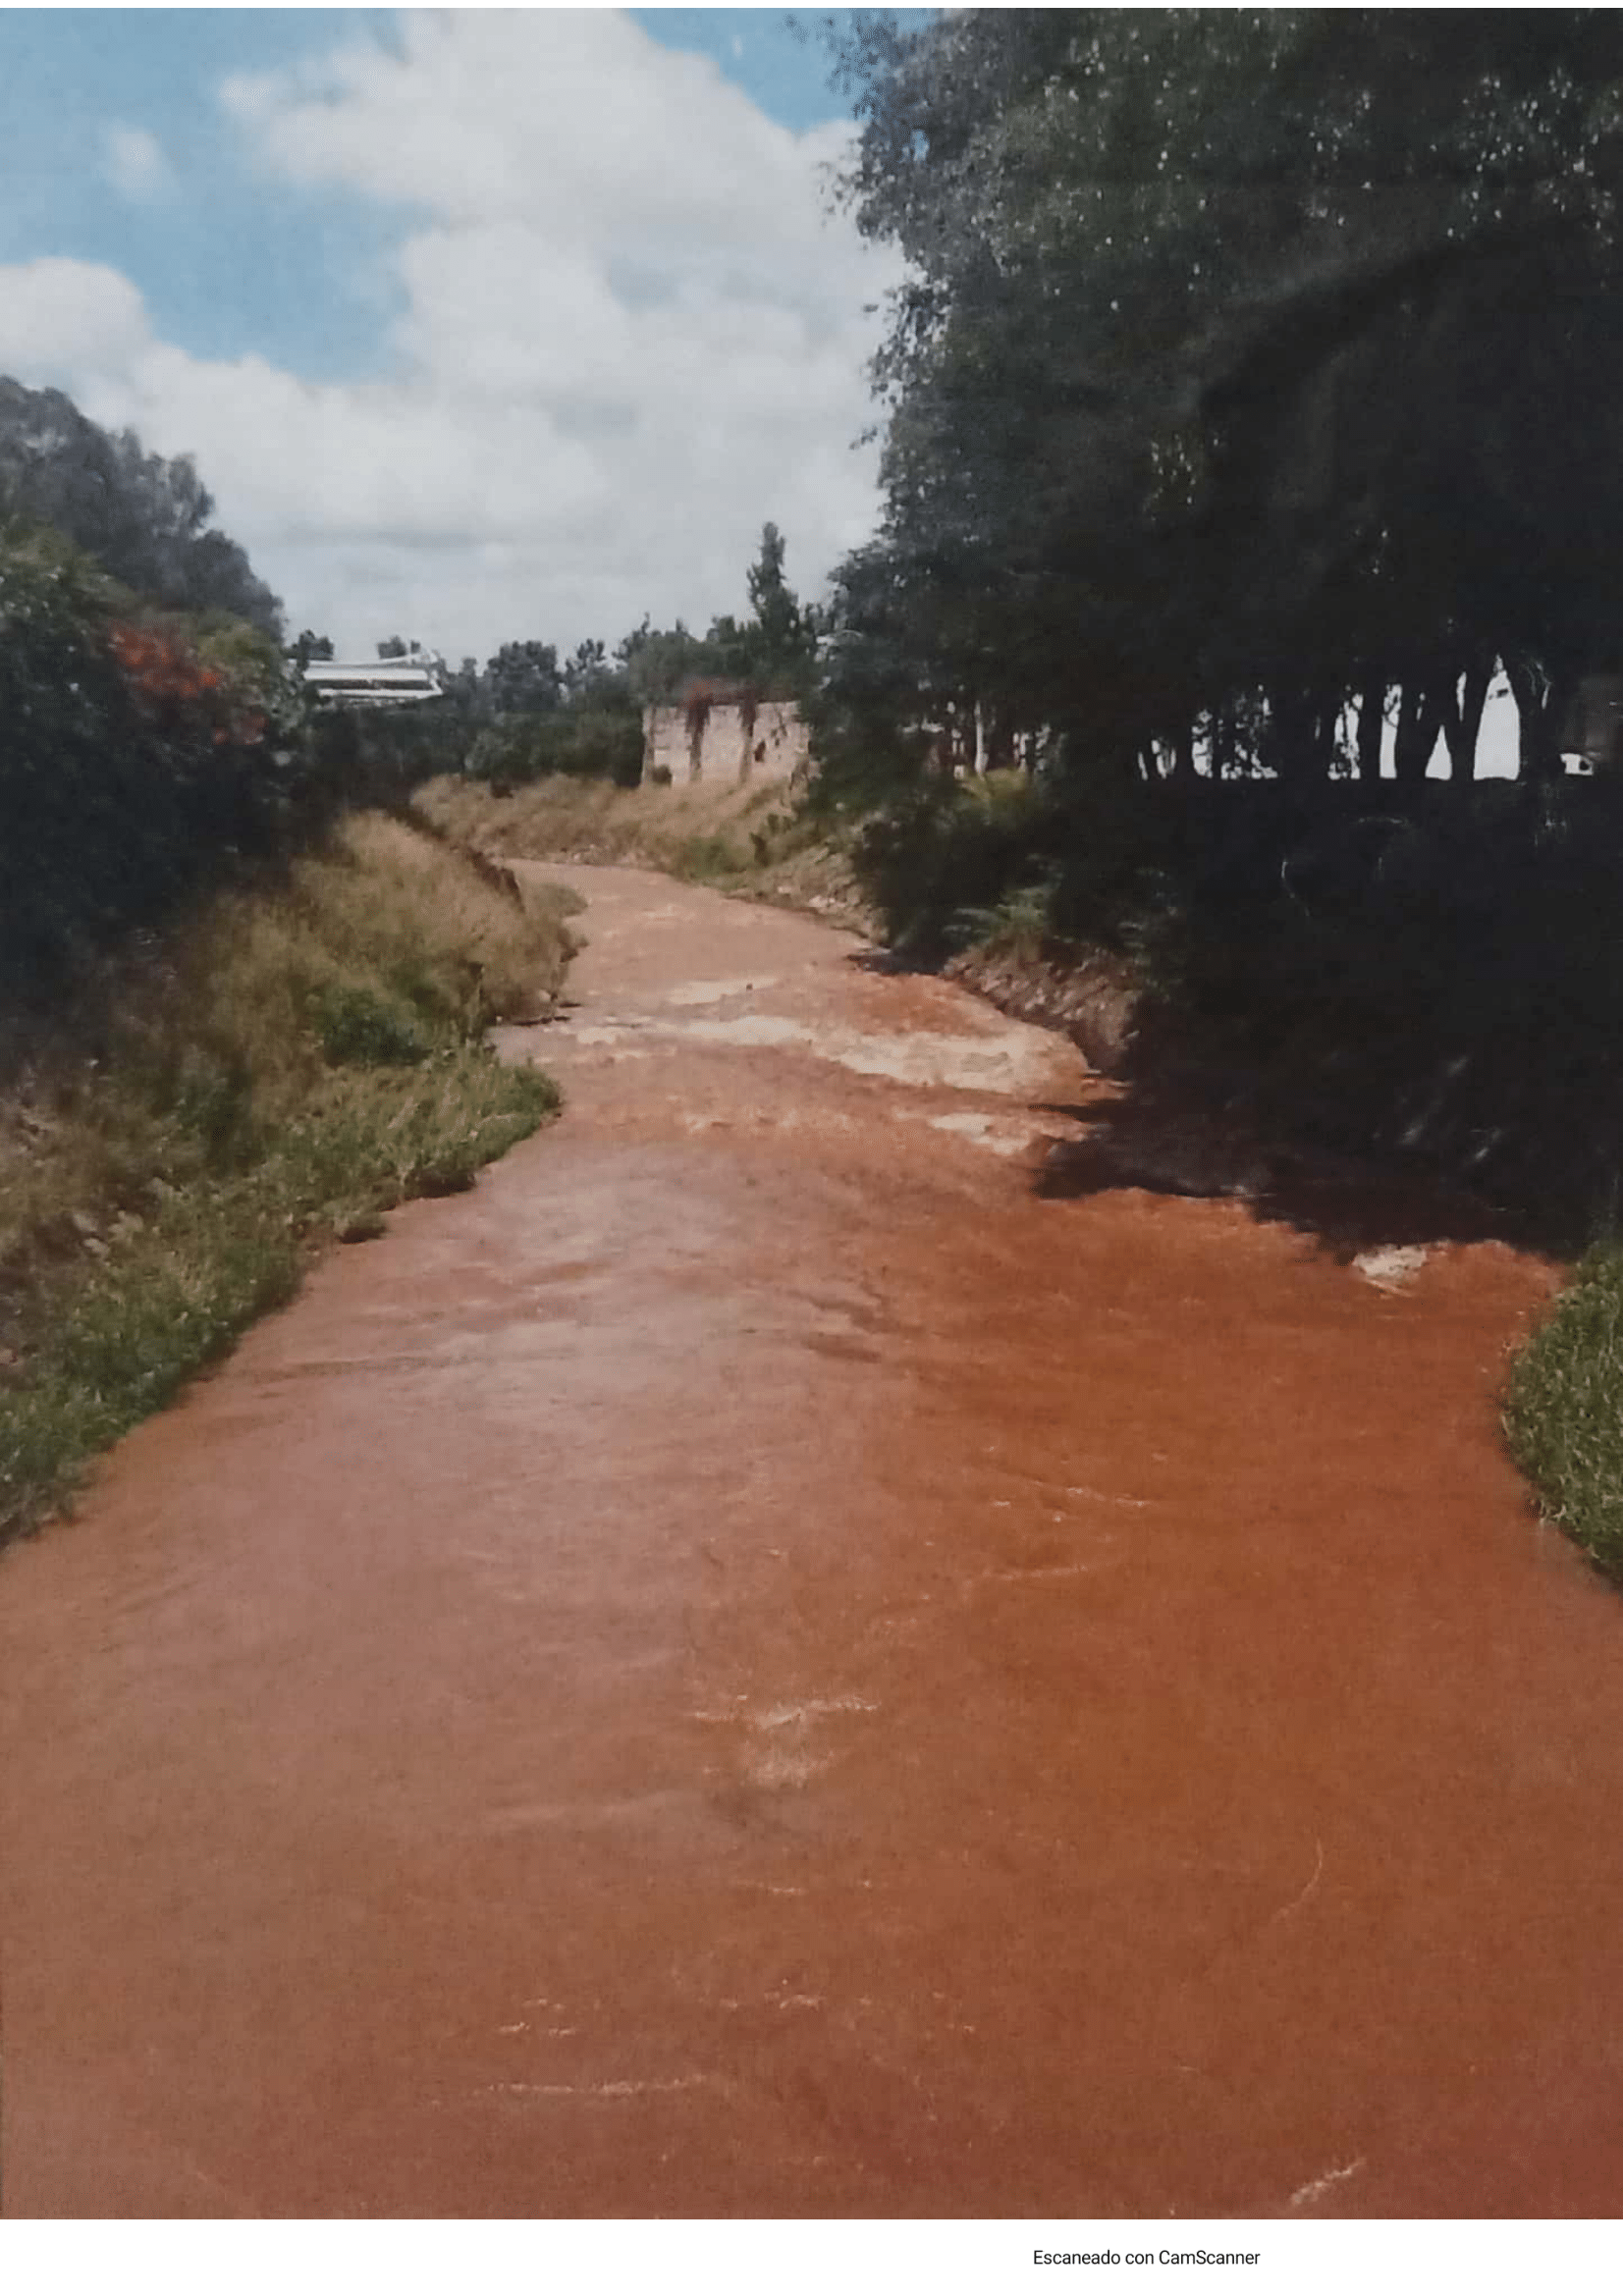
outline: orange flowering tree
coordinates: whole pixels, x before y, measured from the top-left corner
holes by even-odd
[[[49,529],[0,529],[0,973],[14,992],[54,972],[71,947],[148,921],[195,885],[308,831],[323,813],[324,795],[312,767],[300,694],[271,640],[226,617],[151,614]]]

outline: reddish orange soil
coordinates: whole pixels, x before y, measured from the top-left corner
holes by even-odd
[[[0,1562],[6,2205],[12,2215],[1609,2215],[1623,2193],[1623,1605],[1535,1521],[1495,1437],[1503,1355],[1552,1279],[1498,1244],[1447,1244],[1386,1290],[1346,1262],[1382,1216],[1346,1205],[1340,1250],[1240,1201],[1041,1189],[1043,1144],[1100,1094],[1067,1044],[1008,1023],[947,985],[864,971],[848,936],[626,871],[575,872],[592,902],[570,1022],[508,1041],[562,1074],[570,1111],[459,1200],[407,1207],[386,1241],[339,1255],[217,1374],[120,1447],[80,1517]]]

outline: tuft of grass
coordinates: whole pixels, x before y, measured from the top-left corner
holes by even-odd
[[[998,904],[984,908],[971,907],[960,910],[952,922],[952,937],[989,954],[1003,955],[1034,964],[1044,956],[1055,936],[1054,918],[1054,881],[1050,880],[1010,890]]]
[[[162,941],[127,954],[15,1074],[0,1116],[0,1535],[32,1527],[65,1507],[94,1457],[221,1355],[256,1316],[292,1298],[308,1255],[328,1242],[379,1234],[388,1210],[412,1196],[452,1193],[558,1111],[557,1087],[535,1068],[502,1065],[482,1042],[489,1022],[555,996],[573,946],[563,919],[568,904],[495,881],[457,851],[397,822],[361,816],[273,884],[217,896]]]
[[[1594,1247],[1579,1264],[1572,1284],[1513,1364],[1506,1402],[1505,1424],[1512,1455],[1534,1484],[1544,1516],[1561,1526],[1609,1575],[1623,1580],[1623,1242],[1613,1240]]]
[[[416,1015],[368,986],[335,982],[326,983],[311,998],[311,1014],[324,1054],[330,1063],[375,1066],[413,1066],[425,1059],[432,1049],[432,1039]]]
[[[671,857],[671,873],[692,882],[711,884],[727,883],[742,877],[750,868],[750,861],[723,832],[713,831],[693,835],[685,839]]]

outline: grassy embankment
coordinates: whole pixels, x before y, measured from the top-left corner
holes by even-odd
[[[1505,1420],[1512,1456],[1534,1483],[1545,1517],[1560,1525],[1609,1576],[1623,1581],[1623,1246],[1615,1242],[1595,1247],[1582,1260],[1552,1314],[1516,1361],[1509,1384]]]
[[[621,788],[603,780],[562,775],[544,777],[501,797],[479,777],[445,774],[421,786],[413,808],[436,828],[495,856],[648,867],[728,892],[808,910],[862,927],[871,917],[844,852],[826,825],[807,815],[797,795],[777,783],[738,786],[709,782]]]
[[[327,1241],[378,1234],[386,1210],[412,1196],[455,1191],[558,1110],[556,1087],[534,1068],[500,1065],[481,1041],[493,1019],[537,1017],[560,988],[570,951],[568,894],[514,893],[485,880],[454,848],[395,820],[352,816],[320,849],[255,888],[215,893],[162,936],[146,936],[82,985],[72,1016],[18,1017],[0,1101],[0,1536],[32,1527],[65,1506],[91,1460],[225,1349],[255,1316],[292,1297],[309,1255]]]

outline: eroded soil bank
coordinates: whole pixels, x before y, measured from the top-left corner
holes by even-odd
[[[79,1520],[3,1558],[5,2205],[12,2214],[1609,2215],[1623,2186],[1623,1606],[1533,1517],[1495,1437],[1503,1352],[1550,1291],[1550,1270],[1492,1242],[1448,1241],[1371,1201],[1196,1200],[1119,1186],[1066,1148],[1106,1095],[1071,1049],[933,980],[885,977],[846,935],[630,872],[577,870],[589,938],[566,1026],[508,1039],[563,1078],[569,1111],[460,1200],[407,1206],[385,1241],[340,1255],[215,1377],[121,1446]]]

